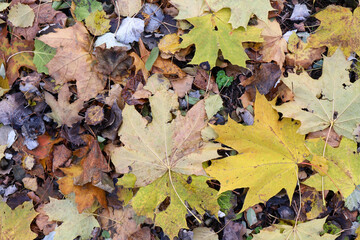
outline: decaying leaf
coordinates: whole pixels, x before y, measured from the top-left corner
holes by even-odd
[[[263,61],[269,62],[274,61],[278,64],[281,69],[285,60],[285,54],[287,51],[287,44],[286,40],[282,36],[282,32],[279,23],[275,20],[270,21],[266,25],[266,23],[262,21],[259,22],[258,26],[263,28],[261,36],[264,40],[260,52],[263,56]]]
[[[73,2],[75,6],[74,12],[75,16],[78,21],[82,21],[83,20],[90,15],[90,13],[97,11],[103,11],[101,3],[95,0],[74,0]]]
[[[104,48],[104,46],[98,46],[95,51],[95,55],[97,60],[97,64],[95,66],[95,70],[100,73],[106,76],[110,76],[110,78],[117,82],[121,82],[124,75],[126,75],[134,60],[126,53],[126,48],[122,47],[113,47],[109,49]]]
[[[139,216],[138,218],[135,213],[131,206],[127,206],[122,209],[117,209],[109,208],[103,211],[100,216],[101,216],[100,221],[102,228],[108,230],[112,239],[117,240],[128,240],[130,237],[132,235],[141,229],[140,226],[141,221]],[[148,239],[143,239],[146,240]]]
[[[77,211],[80,213],[86,209],[91,207],[94,203],[97,200],[103,207],[107,207],[107,203],[106,198],[105,191],[99,188],[94,186],[90,183],[88,183],[82,186],[78,186],[74,185],[74,178],[78,178],[82,173],[84,169],[80,166],[74,165],[69,168],[60,168],[66,175],[66,176],[58,180],[59,187],[61,192],[66,195],[75,192],[75,201],[77,205]]]
[[[89,14],[90,15],[86,17],[85,22],[87,28],[94,36],[98,36],[104,34],[109,31],[110,25],[110,20],[108,19],[106,19],[106,15],[105,11],[101,10],[103,11],[96,11]]]
[[[31,223],[38,213],[34,209],[32,202],[25,202],[20,206],[19,206],[13,210],[0,198],[0,210],[1,214],[0,219],[0,227],[1,231],[0,235],[0,239],[8,239],[17,240],[32,239],[36,238],[36,234],[30,230],[30,225]]]
[[[190,184],[186,182],[188,175],[206,175],[201,162],[218,157],[217,150],[220,146],[217,144],[201,141],[201,131],[206,125],[206,115],[203,101],[198,102],[183,118],[178,110],[177,95],[168,91],[169,83],[163,83],[169,80],[162,78],[154,77],[149,79],[145,88],[154,94],[149,99],[153,118],[150,124],[132,106],[126,105],[123,111],[123,123],[119,131],[120,138],[125,146],[113,149],[111,157],[118,173],[133,173],[137,178],[135,186],[144,186],[133,199],[133,207],[137,213],[152,218],[157,211],[156,207],[168,197],[170,197],[170,204],[167,209],[159,213],[154,221],[173,237],[180,227],[186,226],[184,217],[187,211],[180,200],[188,202],[190,206],[195,207],[199,212],[203,213],[201,205],[205,208],[213,211],[217,208],[213,201],[215,197],[212,190],[208,188],[205,182],[207,178],[193,176]],[[177,115],[174,120],[172,114]],[[156,141],[153,140],[156,132]],[[174,187],[179,195],[174,192]]]
[[[321,24],[314,34],[312,34],[308,41],[308,47],[313,47],[328,46],[328,57],[335,53],[336,49],[340,47],[346,57],[349,57],[352,51],[357,52],[355,53],[360,54],[360,33],[358,28],[360,20],[360,7],[356,8],[353,13],[350,8],[343,7],[334,5],[330,5],[324,10],[316,14],[315,17],[321,21]]]
[[[80,98],[72,103],[69,102],[71,95],[71,93],[67,84],[65,84],[60,90],[58,96],[58,100],[56,100],[54,96],[47,92],[45,92],[45,99],[48,105],[51,107],[52,111],[48,116],[52,118],[56,122],[58,123],[58,128],[62,125],[71,126],[84,118],[78,115],[79,111],[83,108],[84,101]]]
[[[96,125],[100,123],[104,120],[104,112],[103,107],[102,107],[98,105],[94,105],[87,109],[87,110],[85,114],[85,122],[90,125]]]
[[[46,3],[36,4],[35,1],[30,1],[30,5],[28,5],[33,11],[35,18],[34,22],[33,22],[32,26],[28,27],[23,27],[15,26],[12,32],[16,35],[23,36],[27,40],[33,40],[36,36],[36,35],[44,25],[52,24],[56,24],[61,27],[65,27],[67,16],[63,12],[54,10],[51,3]],[[23,2],[25,1],[20,1]]]
[[[339,236],[325,233],[324,235],[319,235],[323,230],[323,226],[327,218],[317,219],[303,223],[300,223],[293,227],[293,226],[277,224],[271,227],[263,229],[259,234],[255,234],[253,240],[299,240],[297,239],[306,240],[334,240]]]
[[[50,198],[50,203],[46,204],[43,209],[46,214],[48,215],[50,220],[60,221],[62,222],[61,226],[57,227],[55,230],[55,235],[54,240],[74,239],[78,236],[84,239],[87,239],[91,237],[91,233],[94,227],[100,227],[99,223],[90,211],[82,213],[78,212],[76,204],[73,198],[73,196],[69,196],[67,199],[61,200]]]
[[[0,54],[1,58],[8,63],[5,65],[6,71],[6,76],[8,80],[9,85],[11,86],[19,76],[19,69],[22,67],[26,67],[33,70],[36,70],[36,66],[34,64],[32,54],[28,51],[32,51],[34,47],[34,41],[21,40],[17,38],[13,38],[10,42],[7,37],[8,31],[7,33],[7,28],[2,28],[0,35]]]
[[[64,84],[70,81],[76,80],[76,84],[79,98],[85,101],[95,97],[99,92],[103,90],[105,82],[97,75],[92,66],[94,59],[93,55],[91,53],[91,39],[85,27],[80,23],[74,24],[74,26],[58,30],[54,33],[43,35],[38,39],[48,45],[58,50],[55,55],[46,66],[49,70],[49,74],[55,79],[57,84]]]
[[[291,52],[286,55],[286,63],[290,66],[302,67],[302,68],[306,69],[310,67],[314,61],[322,58],[322,53],[326,51],[325,47],[316,48],[312,48],[308,47],[307,48],[308,44],[303,42],[296,34],[297,33],[293,33],[290,37],[288,41],[288,50]]]
[[[331,57],[324,57],[323,72],[319,80],[312,79],[306,72],[299,75],[293,74],[289,74],[289,78],[284,78],[283,81],[293,92],[295,101],[285,103],[274,108],[283,113],[285,117],[293,118],[301,121],[301,126],[298,131],[300,134],[304,134],[324,129],[329,127],[334,128],[335,132],[348,138],[354,139],[353,132],[360,119],[360,113],[352,109],[360,109],[360,82],[351,83],[349,77],[348,69],[351,63],[345,60],[345,57],[339,48]]]
[[[318,167],[314,164],[314,168],[318,173],[306,180],[304,184],[315,188],[319,191],[326,190],[332,190],[335,192],[339,191],[346,199],[354,190],[356,186],[360,184],[360,174],[359,176],[360,168],[359,155],[356,151],[357,145],[355,142],[345,138],[343,138],[338,149],[327,145],[325,151],[325,157],[327,160],[327,171],[325,175],[323,168]],[[321,139],[310,139],[306,145],[314,155],[322,156],[325,142]]]
[[[192,44],[195,44],[196,50],[195,55],[190,64],[199,64],[203,62],[209,62],[211,68],[215,66],[216,60],[218,56],[218,51],[221,49],[223,56],[233,64],[245,67],[245,62],[248,58],[241,43],[244,42],[250,41],[257,42],[262,42],[262,38],[260,36],[261,29],[254,27],[248,27],[246,32],[243,28],[233,30],[231,24],[227,23],[230,17],[230,9],[223,9],[218,12],[200,17],[196,17],[187,19],[194,27],[189,33],[182,36],[183,41],[181,43],[179,47],[184,48]]]
[[[227,125],[212,126],[218,135],[217,141],[235,149],[238,153],[238,155],[228,157],[224,159],[212,161],[211,166],[205,170],[211,176],[219,180],[221,184],[220,193],[238,188],[247,187],[249,188],[242,210],[243,211],[255,204],[266,201],[284,188],[286,190],[291,202],[294,190],[298,180],[297,176],[298,172],[297,164],[303,161],[308,154],[308,152],[304,145],[304,136],[300,135],[296,133],[299,123],[290,119],[285,119],[279,121],[278,113],[272,109],[271,104],[264,96],[257,93],[255,104],[255,117],[253,126],[244,126],[229,118]]]

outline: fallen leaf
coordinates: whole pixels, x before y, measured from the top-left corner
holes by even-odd
[[[263,28],[261,36],[264,40],[260,52],[263,56],[263,61],[268,62],[275,61],[279,66],[281,70],[285,59],[285,54],[287,51],[287,44],[286,40],[282,36],[282,32],[279,23],[275,20],[267,22],[267,24],[262,21],[259,22],[258,26]]]
[[[91,237],[91,233],[94,227],[100,227],[99,223],[90,211],[82,213],[78,213],[77,207],[75,202],[72,196],[69,196],[67,199],[61,200],[50,198],[50,203],[46,204],[43,209],[46,214],[48,215],[50,220],[59,221],[63,223],[55,229],[55,233],[54,240],[73,239],[79,236],[84,239],[87,239]]]
[[[189,18],[202,16],[206,11],[210,11],[204,0],[172,0],[170,1],[179,11],[178,16],[177,14],[176,19],[187,19]]]
[[[179,46],[180,44],[180,40],[179,36],[175,33],[166,35],[163,38],[162,37],[158,45],[159,48],[162,53],[170,54],[174,54],[176,51],[180,50]]]
[[[66,195],[75,192],[75,201],[77,204],[77,210],[81,213],[86,209],[91,207],[96,200],[104,207],[106,208],[107,206],[105,191],[101,189],[96,187],[89,183],[82,186],[78,186],[74,185],[74,179],[82,174],[83,170],[81,166],[74,165],[69,168],[60,168],[66,175],[66,176],[58,180],[59,187],[61,192]]]
[[[220,95],[215,94],[210,96],[205,99],[205,108],[208,120],[209,119],[210,119],[223,107],[223,103],[222,99]]]
[[[234,30],[240,27],[244,27],[246,29],[251,16],[255,14],[257,18],[265,22],[268,22],[268,11],[274,10],[271,6],[269,0],[244,0],[240,1],[232,0],[224,0],[220,1],[216,0],[207,0],[207,2],[210,6],[212,10],[217,11],[224,8],[228,8],[231,9],[231,16],[229,20],[225,21],[231,23]],[[246,11],[243,10],[246,9]]]
[[[45,92],[45,99],[47,104],[51,107],[52,111],[48,116],[58,123],[58,127],[63,126],[61,125],[66,125],[70,127],[77,122],[82,120],[84,118],[78,115],[79,111],[83,108],[84,102],[81,98],[77,100],[72,103],[68,102],[70,101],[71,93],[67,84],[62,86],[59,92],[57,101],[54,96],[47,92]]]
[[[106,14],[105,11],[102,10],[102,11],[97,10],[89,14],[90,15],[86,17],[85,22],[86,26],[90,33],[96,36],[102,35],[109,31],[110,27],[110,20],[106,18]]]
[[[48,69],[46,66],[46,64],[50,62],[50,60],[54,57],[56,53],[56,49],[51,47],[43,42],[36,39],[35,40],[35,45],[34,56],[33,61],[36,66],[38,72],[40,73],[42,72],[46,74],[49,74]]]
[[[37,237],[35,233],[31,231],[30,226],[31,223],[38,213],[34,209],[33,202],[25,202],[20,206],[19,206],[13,210],[0,198],[0,204],[1,218],[0,216],[1,239],[23,240],[26,239],[33,239]]]
[[[321,21],[321,24],[314,34],[311,34],[310,38],[308,39],[308,43],[307,47],[313,47],[328,46],[328,57],[334,54],[338,47],[340,47],[346,57],[349,57],[353,51],[360,55],[360,34],[358,29],[358,25],[360,20],[360,7],[356,8],[352,13],[351,9],[339,6],[333,5],[329,5],[323,10],[314,16]]]
[[[103,229],[108,230],[110,234],[110,237],[114,240],[126,240],[134,233],[140,230],[140,222],[138,222],[138,218],[135,213],[133,209],[129,205],[121,209],[117,209],[109,208],[104,210],[100,215],[100,223]]]
[[[303,223],[300,223],[293,227],[288,225],[276,224],[274,226],[266,228],[260,231],[260,233],[253,235],[253,240],[295,240],[299,239],[306,240],[334,240],[339,236],[326,233],[323,235],[320,234],[323,232],[323,225],[325,224],[326,218],[322,219],[317,219]]]
[[[217,157],[217,149],[221,146],[217,144],[201,141],[201,130],[207,125],[203,100],[191,108],[185,117],[181,116],[178,107],[177,95],[168,91],[169,83],[167,79],[154,77],[149,79],[145,89],[150,90],[154,95],[149,98],[153,118],[150,124],[135,110],[134,106],[125,106],[123,113],[123,123],[119,131],[120,139],[125,146],[116,148],[111,152],[111,158],[118,173],[133,173],[137,178],[135,186],[147,186],[140,189],[132,201],[135,211],[139,214],[153,218],[159,204],[169,197],[171,202],[167,209],[157,214],[156,222],[172,237],[176,234],[179,228],[186,226],[185,215],[187,211],[179,199],[186,200],[190,206],[195,207],[200,213],[204,213],[199,204],[205,204],[204,200],[206,199],[207,209],[214,211],[217,207],[214,203],[215,197],[205,182],[207,178],[192,176],[190,184],[186,182],[188,175],[205,175],[202,165],[203,161]],[[157,136],[155,142],[153,137],[155,132]],[[177,114],[174,120],[171,114]],[[178,197],[174,191],[173,186],[179,195]]]
[[[243,86],[247,87],[246,89],[250,87],[252,88],[256,88],[261,94],[268,94],[270,91],[280,79],[282,73],[281,70],[277,64],[273,63],[263,63],[261,64],[256,64],[252,66],[254,74],[240,83]]]
[[[75,6],[74,12],[75,16],[78,21],[82,21],[83,20],[90,15],[90,13],[97,11],[102,11],[103,9],[101,3],[95,0],[74,0],[73,3]]]
[[[196,75],[193,83],[194,83],[195,86],[203,90],[209,91],[208,90],[215,92],[213,93],[219,93],[219,90],[217,84],[216,84],[214,76],[209,76],[209,74],[203,69],[197,69]]]
[[[96,71],[106,76],[109,76],[113,81],[118,82],[122,82],[123,78],[127,74],[129,69],[133,63],[133,59],[126,53],[126,48],[122,47],[113,47],[109,49],[104,48],[103,45],[95,48],[95,54],[97,61],[95,68]],[[137,67],[136,63],[133,64]]]
[[[153,65],[152,72],[156,73],[160,73],[166,76],[172,75],[176,75],[180,78],[184,78],[187,74],[184,72],[176,65],[169,59],[162,59],[159,55]],[[140,38],[139,43],[139,45],[141,57],[141,58],[145,64],[146,63],[150,55],[150,53],[146,48],[144,44]]]
[[[49,70],[49,74],[54,78],[57,84],[64,84],[70,81],[76,80],[76,84],[79,98],[85,101],[91,98],[95,98],[98,93],[103,90],[105,82],[97,76],[96,72],[93,69],[92,64],[94,60],[94,56],[90,53],[91,49],[91,39],[85,27],[80,22],[70,27],[63,29],[57,29],[55,33],[49,33],[38,38],[39,40],[52,47],[57,49],[56,55],[50,61],[46,66]]]
[[[289,78],[284,78],[283,81],[293,92],[295,101],[285,103],[280,106],[275,106],[275,109],[284,114],[285,117],[293,118],[301,121],[301,126],[298,131],[301,134],[322,130],[329,127],[334,128],[335,132],[348,138],[354,139],[353,132],[356,125],[360,118],[358,112],[352,110],[360,107],[360,82],[350,83],[349,74],[347,70],[350,66],[350,62],[346,61],[345,57],[339,48],[331,57],[324,57],[323,72],[319,80],[312,79],[306,72],[299,75],[293,74],[289,74]]]
[[[2,28],[0,35],[0,54],[1,58],[8,63],[5,65],[6,71],[6,76],[8,80],[8,84],[11,86],[19,76],[19,68],[24,67],[34,70],[36,70],[36,66],[34,64],[32,54],[28,51],[32,51],[34,47],[34,41],[21,40],[17,38],[13,38],[10,43],[7,37],[8,31],[7,33],[7,28]]]
[[[190,75],[186,75],[184,78],[172,79],[171,84],[176,94],[181,98],[185,96],[191,89],[194,78],[194,77]]]
[[[211,176],[219,180],[221,184],[220,193],[238,188],[244,187],[249,188],[242,210],[243,211],[252,206],[260,202],[265,202],[283,189],[285,189],[291,201],[298,179],[297,177],[298,171],[297,164],[305,160],[308,152],[304,145],[304,136],[297,134],[296,131],[299,127],[299,123],[290,119],[285,119],[279,121],[278,113],[272,109],[271,104],[264,96],[257,93],[255,103],[255,117],[253,126],[244,126],[229,118],[227,125],[222,125],[212,126],[219,137],[215,140],[219,142],[235,149],[238,153],[238,155],[228,157],[224,159],[212,161],[212,165],[205,170]]]
[[[12,32],[16,35],[22,36],[27,40],[33,40],[36,36],[36,35],[41,29],[42,26],[46,24],[56,24],[60,27],[65,27],[65,25],[67,17],[63,12],[54,10],[51,3],[44,3],[38,4],[32,3],[28,6],[31,7],[35,15],[35,19],[33,24],[29,27],[21,27],[15,26]]]
[[[289,52],[291,52],[286,55],[286,61],[287,65],[292,66],[301,67],[305,69],[307,69],[311,66],[314,61],[322,58],[322,53],[326,51],[325,47],[315,48],[309,48],[307,43],[305,43],[295,34],[297,33],[293,33],[290,37],[288,41],[288,46]]]
[[[23,4],[19,3],[17,4],[12,6],[9,11],[8,17],[8,21],[12,23],[15,27],[31,27],[33,24],[35,18],[35,14],[33,10],[30,6]]]
[[[144,20],[138,18],[134,18],[128,17],[121,21],[121,25],[116,33],[116,40],[124,44],[128,44],[134,42],[138,42],[142,33],[144,32],[145,24]]]
[[[64,144],[60,144],[62,145],[55,145],[54,148],[53,153],[53,157],[52,162],[53,160],[52,168],[53,173],[56,169],[57,169],[62,166],[70,159],[71,159],[72,153],[72,151],[67,148]]]
[[[134,60],[133,65],[134,67],[135,65],[135,71],[136,75],[140,69],[142,73],[145,80],[146,82],[150,74],[146,68],[145,69],[145,64],[141,58],[134,52],[133,52],[128,55],[131,56],[132,56]]]
[[[112,181],[105,173],[111,171],[109,164],[102,153],[98,142],[95,138],[90,135],[83,135],[82,138],[88,145],[79,150],[85,153],[81,160],[80,164],[82,165],[83,169],[82,173],[78,176],[74,177],[74,184],[82,186],[83,185],[90,182],[95,186],[100,188],[104,190],[108,190],[108,192],[112,192],[114,189]],[[111,189],[103,188],[103,184],[108,185]],[[111,182],[109,185],[105,183]],[[76,153],[73,154],[76,156]]]
[[[337,148],[340,144],[342,138],[335,132],[333,128],[330,130],[330,134],[329,132],[329,128],[326,128],[326,129],[314,132],[309,132],[311,133],[307,134],[306,139],[324,138],[324,139],[328,138],[328,139],[327,143],[334,148]]]
[[[142,6],[141,0],[116,0],[115,11],[118,15],[131,17],[139,12]]]
[[[228,60],[233,64],[245,67],[246,65],[245,61],[249,59],[244,51],[242,44],[242,42],[246,42],[250,41],[257,42],[262,42],[262,38],[260,36],[261,29],[254,27],[248,27],[246,32],[243,28],[233,30],[231,25],[227,23],[230,17],[230,9],[223,9],[218,12],[200,17],[196,17],[187,19],[194,27],[189,33],[182,36],[183,41],[181,43],[179,47],[184,48],[190,45],[195,44],[196,49],[194,57],[190,63],[191,64],[199,64],[203,62],[209,62],[210,68],[214,68],[218,55],[218,51],[221,50],[224,58]]]
[[[320,191],[327,190],[332,190],[335,192],[339,191],[344,198],[348,197],[354,190],[356,186],[360,184],[360,180],[359,171],[360,171],[359,154],[356,152],[357,144],[349,139],[343,138],[338,148],[333,148],[327,145],[326,147],[324,156],[327,160],[328,169],[326,174],[321,174],[324,170],[315,164],[313,167],[319,173],[312,176],[303,183]],[[311,153],[322,157],[325,143],[322,139],[313,139],[311,140],[307,140],[306,146],[310,149]]]
[[[94,105],[90,107],[86,110],[85,117],[85,122],[90,125],[96,125],[100,123],[104,120],[104,111],[103,107],[102,107],[98,105]]]

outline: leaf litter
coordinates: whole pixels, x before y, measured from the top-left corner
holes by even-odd
[[[0,178],[3,218],[0,225],[6,238],[17,239],[90,239],[162,239],[166,235],[171,239],[316,239],[355,239],[359,231],[358,167],[359,115],[358,81],[359,71],[357,48],[358,6],[350,1],[342,4],[323,0],[301,2],[277,0],[236,1],[230,0],[212,1],[141,1],[119,0],[108,3],[94,0],[75,0],[71,2],[16,1],[0,4],[2,27],[1,33],[0,130],[4,139],[1,144]]]

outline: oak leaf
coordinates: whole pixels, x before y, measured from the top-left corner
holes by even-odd
[[[50,202],[43,207],[43,211],[48,215],[50,220],[59,221],[63,223],[55,229],[55,233],[54,240],[73,239],[79,236],[83,239],[90,239],[92,231],[94,227],[101,227],[96,219],[91,213],[91,210],[83,213],[79,213],[75,202],[72,195],[68,198],[63,200],[58,200],[50,197]]]
[[[58,95],[58,100],[56,100],[54,96],[47,92],[45,92],[45,99],[47,104],[51,107],[52,111],[48,116],[58,123],[58,128],[62,125],[66,125],[70,127],[77,122],[83,119],[83,117],[78,115],[79,111],[83,108],[84,101],[80,98],[72,103],[68,102],[70,101],[71,93],[69,89],[68,85],[62,86]]]
[[[201,131],[207,124],[203,99],[189,110],[185,117],[180,114],[177,95],[167,90],[170,84],[166,78],[152,77],[144,88],[154,93],[149,98],[153,118],[150,123],[137,112],[134,106],[126,105],[123,111],[123,123],[119,131],[120,139],[126,146],[115,148],[111,153],[111,158],[118,173],[132,173],[137,177],[135,186],[142,187],[133,199],[133,207],[138,214],[153,218],[155,213],[158,217],[155,222],[161,226],[166,232],[174,236],[180,227],[186,227],[185,215],[187,211],[180,199],[187,201],[191,207],[195,207],[202,214],[204,207],[214,212],[217,208],[214,191],[208,188],[206,182],[207,177],[190,176],[190,183],[186,182],[190,175],[206,175],[201,162],[218,157],[217,150],[221,145],[202,141]],[[165,211],[156,214],[157,206],[170,196],[170,204]],[[178,196],[173,188],[177,189]]]
[[[105,191],[99,188],[94,186],[90,183],[88,183],[82,186],[78,186],[74,185],[74,178],[79,177],[82,173],[84,169],[80,166],[74,165],[69,168],[60,168],[66,175],[66,176],[58,180],[59,188],[62,193],[66,195],[75,192],[75,201],[77,204],[77,208],[80,213],[84,211],[84,209],[90,208],[96,200],[104,207],[107,207],[107,203],[106,198]]]
[[[268,22],[268,11],[274,10],[271,6],[269,0],[243,0],[239,1],[235,0],[224,0],[220,1],[216,0],[207,0],[207,2],[213,11],[218,11],[223,8],[231,8],[231,16],[228,22],[232,24],[232,28],[235,29],[239,27],[243,27],[246,28],[250,19],[253,13],[260,19],[265,22]]]
[[[74,26],[58,30],[54,33],[50,33],[37,38],[39,40],[52,47],[58,49],[55,55],[46,66],[49,70],[49,74],[54,78],[57,84],[64,84],[75,79],[79,98],[85,101],[95,97],[104,87],[104,82],[96,73],[93,69],[92,65],[95,58],[89,51],[91,51],[91,39],[85,27],[80,23],[76,23]]]
[[[298,223],[295,227],[287,225],[277,224],[271,227],[263,229],[259,234],[255,234],[253,240],[299,240],[297,239],[306,240],[334,240],[339,236],[326,233],[322,235],[323,230],[323,226],[327,218],[322,219],[317,219],[303,223]]]
[[[238,153],[238,155],[228,157],[224,159],[212,161],[211,166],[205,170],[211,176],[219,180],[221,184],[220,193],[238,188],[249,188],[242,210],[242,211],[260,202],[266,201],[283,189],[285,189],[291,201],[298,179],[298,169],[297,164],[303,161],[308,154],[303,136],[296,133],[299,123],[290,119],[284,119],[280,122],[278,114],[271,106],[264,96],[257,93],[255,104],[255,114],[254,125],[250,126],[244,126],[229,118],[227,125],[212,126],[218,135],[217,141],[235,149]]]
[[[360,82],[350,83],[349,74],[347,70],[350,66],[350,62],[347,61],[339,48],[331,57],[324,57],[323,72],[319,80],[312,79],[306,72],[299,75],[293,74],[289,74],[289,78],[284,78],[283,81],[294,93],[294,101],[285,103],[280,106],[274,107],[286,117],[293,118],[301,121],[301,126],[298,131],[301,134],[318,131],[330,127],[334,129],[337,134],[341,135],[354,140],[353,132],[360,119],[360,113],[352,109],[360,109]]]
[[[352,13],[351,9],[338,6],[334,5],[330,5],[322,11],[316,14],[315,17],[321,21],[321,24],[314,34],[312,34],[308,40],[308,47],[313,47],[328,46],[328,57],[335,53],[336,49],[340,47],[346,57],[349,57],[353,51],[360,55],[360,33],[358,27],[360,23],[360,7],[356,8]]]
[[[218,51],[221,50],[224,58],[228,60],[233,64],[246,67],[245,61],[249,59],[244,51],[242,44],[242,42],[254,41],[255,42],[262,42],[262,38],[260,37],[261,29],[252,26],[248,27],[246,31],[242,28],[233,30],[230,24],[227,23],[230,17],[230,9],[223,9],[218,12],[200,17],[196,17],[187,19],[194,27],[189,33],[182,36],[183,41],[181,43],[179,47],[181,48],[185,48],[190,45],[195,44],[196,49],[194,57],[190,63],[191,64],[199,64],[203,62],[209,62],[211,68],[214,68],[218,55]]]
[[[332,190],[335,192],[339,191],[345,198],[347,197],[355,190],[356,186],[360,184],[360,168],[359,155],[356,151],[357,147],[356,143],[346,138],[342,138],[339,148],[334,148],[328,145],[326,147],[324,156],[327,161],[327,167],[325,175],[324,172],[324,167],[319,167],[318,164],[313,164],[315,169],[318,173],[312,176],[303,183],[315,188],[319,191],[326,190]],[[313,139],[308,141],[306,145],[313,155],[322,156],[325,142],[321,139]]]
[[[31,223],[38,213],[34,209],[32,202],[25,202],[13,210],[0,198],[0,213],[1,211],[0,220],[0,227],[1,231],[0,235],[0,239],[10,239],[14,240],[33,239],[38,235],[31,231],[30,226]]]

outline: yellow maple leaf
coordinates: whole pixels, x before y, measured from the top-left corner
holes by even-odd
[[[14,240],[33,239],[38,235],[31,231],[30,225],[33,220],[38,213],[34,209],[32,202],[25,202],[13,210],[0,198],[0,210],[1,214],[0,219],[0,228],[1,230],[0,235],[0,239],[10,239]]]
[[[360,14],[360,7],[356,8],[352,14],[351,9],[339,6],[331,5],[324,10],[316,14],[315,17],[321,21],[321,24],[314,34],[312,34],[308,40],[308,47],[313,47],[328,46],[328,56],[330,56],[335,52],[338,47],[340,47],[346,57],[349,57],[352,51],[355,51],[359,56],[360,52],[360,34],[359,30]]]
[[[85,22],[86,26],[91,33],[95,36],[97,36],[107,33],[110,28],[110,20],[106,19],[106,15],[105,11],[101,10],[103,11],[97,11],[90,13],[88,17],[86,17]]]
[[[246,210],[249,207],[260,202],[266,201],[284,188],[287,192],[291,203],[292,196],[298,180],[297,174],[298,170],[297,164],[303,161],[308,154],[308,152],[304,144],[304,136],[296,133],[300,124],[290,119],[284,119],[280,122],[278,114],[264,96],[257,93],[257,97],[255,103],[255,114],[254,125],[250,126],[244,126],[230,119],[226,125],[222,125],[212,126],[219,136],[216,140],[236,150],[238,155],[228,157],[224,159],[212,161],[211,166],[205,170],[209,175],[219,180],[221,184],[220,193],[228,190],[232,190],[238,188],[249,188],[242,210]]]

